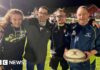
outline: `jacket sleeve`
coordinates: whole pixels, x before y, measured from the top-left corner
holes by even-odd
[[[95,55],[100,57],[100,29],[97,29],[96,32],[97,36],[96,34],[95,46],[95,50],[96,49],[98,53]]]
[[[66,28],[65,26],[66,30],[64,37],[64,45],[66,49],[70,49],[71,36],[71,24],[66,24]]]

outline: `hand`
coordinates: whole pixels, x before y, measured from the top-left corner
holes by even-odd
[[[4,70],[4,67],[2,66],[0,66],[0,70]]]
[[[67,50],[65,47],[63,56],[66,61],[66,54],[68,50],[68,48]]]
[[[95,21],[93,21],[92,25],[98,27],[96,28],[100,28],[100,24],[99,24]]]
[[[94,55],[98,53],[96,50],[91,50],[91,54]]]
[[[87,56],[86,61],[90,59],[90,57],[98,53],[97,52],[96,50],[91,50],[90,52],[86,51],[84,52]]]
[[[65,53],[69,50],[65,48],[64,53],[65,56],[67,54]]]
[[[57,53],[53,50],[50,50],[51,54],[55,54]]]
[[[86,58],[85,61],[89,60],[91,55],[92,55],[91,52],[85,51],[84,53],[86,54]]]

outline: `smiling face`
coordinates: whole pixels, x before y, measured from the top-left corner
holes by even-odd
[[[66,13],[61,9],[62,10],[57,10],[59,11],[55,12],[57,24],[61,25],[66,23]]]
[[[8,25],[8,23],[9,23],[10,21],[12,26],[17,28],[21,26],[23,19],[24,15],[22,11],[18,9],[12,9],[8,10],[8,11],[4,17],[4,19]]]
[[[48,15],[48,10],[44,8],[39,8],[38,13],[38,20],[41,22],[46,22],[49,16]]]
[[[80,25],[86,25],[88,23],[89,15],[89,14],[86,8],[83,7],[79,7],[76,14],[77,18],[78,21]]]
[[[17,28],[21,26],[23,19],[22,15],[18,14],[12,14],[10,18],[10,22],[12,23],[13,27],[16,27]]]

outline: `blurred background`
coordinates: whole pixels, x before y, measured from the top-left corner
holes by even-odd
[[[35,7],[46,6],[49,8],[51,14],[55,9],[56,9],[60,7],[62,7],[66,8],[68,12],[75,12],[76,8],[81,5],[91,6],[92,5],[96,5],[96,7],[100,8],[100,0],[0,0],[0,14],[1,16],[5,14],[8,9],[12,8],[16,8],[20,9],[24,11],[24,14],[28,15],[31,14],[31,13]]]

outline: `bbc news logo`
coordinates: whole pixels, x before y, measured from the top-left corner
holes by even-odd
[[[0,60],[0,65],[8,65],[8,60]]]
[[[0,65],[19,65],[23,64],[23,61],[21,60],[17,61],[19,60],[0,60]]]

